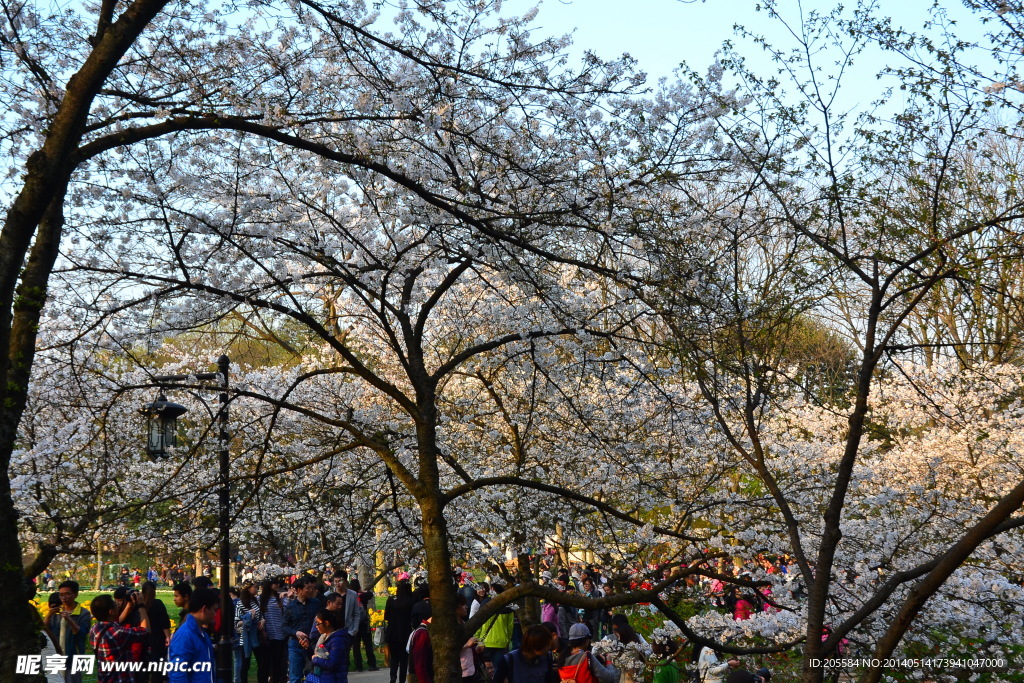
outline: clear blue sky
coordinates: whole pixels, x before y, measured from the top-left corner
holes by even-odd
[[[575,30],[575,44],[578,49],[589,49],[606,58],[629,52],[653,79],[668,75],[682,60],[697,71],[704,71],[723,41],[734,37],[733,25],[739,23],[781,37],[778,26],[769,21],[764,13],[754,11],[758,0],[708,0],[704,2],[684,2],[677,0],[547,0],[539,4],[540,11],[535,23],[544,33],[558,34]],[[880,0],[879,13],[893,18],[894,22],[908,29],[919,30],[927,19],[932,0]],[[979,20],[964,8],[958,0],[946,0],[942,3],[951,15],[956,18],[964,36],[977,39],[983,34]],[[522,14],[537,3],[532,0],[505,0],[503,14]],[[802,4],[804,10],[828,11],[837,3],[823,0],[805,0]],[[866,56],[864,68],[876,71],[884,65],[880,55]],[[797,0],[780,0],[780,4],[790,16],[796,16]],[[846,0],[845,4],[848,8],[856,0]],[[751,48],[747,55],[756,54]]]

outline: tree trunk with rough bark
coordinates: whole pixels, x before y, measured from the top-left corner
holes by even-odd
[[[48,123],[46,137],[41,148],[28,157],[22,186],[9,207],[0,235],[0,472],[0,611],[9,617],[0,621],[0,680],[16,681],[16,656],[39,652],[33,619],[18,533],[18,516],[10,490],[9,468],[16,444],[18,426],[25,407],[39,321],[63,228],[63,205],[70,177],[79,162],[78,150],[94,99],[119,61],[163,7],[168,0],[137,0],[126,7],[116,22],[101,22],[93,38],[95,46],[79,70],[68,80],[56,112]]]

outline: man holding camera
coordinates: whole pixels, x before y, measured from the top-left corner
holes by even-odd
[[[98,662],[118,662],[139,661],[132,658],[131,649],[136,644],[144,645],[149,637],[149,625],[148,616],[138,593],[133,591],[127,598],[129,606],[119,610],[114,598],[106,594],[98,596],[91,603],[93,615],[97,620],[90,633],[90,640]],[[134,673],[125,671],[107,671],[101,663],[97,676],[98,683],[135,683]],[[136,612],[140,626],[130,626],[119,623],[119,616],[127,611]]]
[[[133,588],[121,586],[115,590],[114,595],[118,623],[125,626],[136,627],[141,627],[141,616],[139,607],[144,605],[144,601],[140,593]],[[148,639],[144,641],[136,641],[131,644],[129,661],[139,662],[143,661],[148,643]]]

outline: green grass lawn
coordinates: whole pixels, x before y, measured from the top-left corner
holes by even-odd
[[[169,616],[176,624],[178,620],[178,616],[180,609],[174,605],[173,598],[173,591],[169,589],[158,589],[156,592],[156,599],[162,602],[166,608]],[[113,595],[113,591],[86,591],[84,590],[79,593],[79,603],[89,602],[98,595],[105,594]]]

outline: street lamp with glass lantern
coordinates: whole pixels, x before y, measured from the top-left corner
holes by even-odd
[[[218,498],[221,574],[220,582],[221,604],[221,627],[220,638],[217,644],[217,675],[220,681],[233,681],[232,658],[232,646],[234,634],[234,612],[228,586],[230,573],[229,512],[230,481],[229,477],[228,386],[230,360],[225,354],[217,359],[218,372],[189,375],[159,375],[152,378],[160,388],[188,386],[193,380],[204,384],[201,388],[219,390],[220,408],[217,415],[219,430],[219,493]],[[167,448],[176,445],[177,418],[186,413],[188,408],[167,400],[161,391],[157,400],[143,407],[141,411],[147,418],[147,452],[153,459],[168,458]]]
[[[140,411],[147,419],[147,439],[146,452],[153,459],[164,459],[169,457],[167,449],[177,446],[177,418],[185,414],[188,409],[180,404],[168,401],[162,391],[155,401],[143,407]]]

